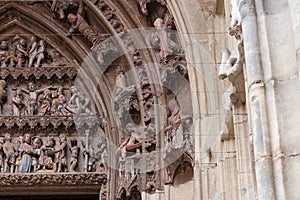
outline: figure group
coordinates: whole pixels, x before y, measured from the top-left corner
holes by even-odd
[[[57,88],[50,86],[43,88],[37,89],[35,84],[32,82],[28,82],[28,88],[17,88],[15,94],[12,98],[12,114],[15,116],[22,116],[45,115],[67,115],[81,113],[91,113],[90,106],[90,100],[83,94],[77,90],[76,86],[71,86],[71,92],[72,96],[68,102],[67,101],[62,87]]]
[[[46,63],[50,62],[54,64],[58,64],[59,66],[66,65],[65,59],[59,55],[53,53],[53,49],[47,49],[46,43],[44,40],[40,40],[34,35],[28,40],[17,35],[9,41],[5,40],[0,42],[0,67],[39,67]]]
[[[10,46],[6,40],[2,41],[0,47],[0,55],[1,67],[37,67],[41,66],[45,58],[46,48],[46,44],[44,40],[42,40],[38,41],[36,36],[32,36],[30,40],[29,45],[25,38],[21,38],[17,36],[13,39],[13,40],[11,45]]]
[[[12,141],[11,135],[7,133],[4,137],[0,137],[0,168],[1,172],[6,173],[22,173],[41,172],[45,171],[52,172],[66,172],[70,171],[73,172],[77,169],[78,163],[79,149],[80,149],[77,145],[77,140],[73,138],[69,142],[67,145],[67,139],[64,134],[60,134],[58,138],[58,144],[55,148],[56,142],[53,136],[49,136],[44,142],[41,137],[37,136],[33,137],[28,132],[18,138],[18,143],[16,146]],[[68,146],[70,151],[71,157],[69,163],[69,170],[67,163],[67,154]]]

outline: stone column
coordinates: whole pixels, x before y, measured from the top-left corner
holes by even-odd
[[[250,117],[251,129],[254,141],[253,143],[256,175],[258,195],[258,199],[297,199],[299,196],[299,186],[294,179],[300,175],[297,169],[293,167],[295,162],[288,162],[285,157],[287,153],[284,147],[288,146],[287,140],[283,140],[291,127],[283,129],[283,123],[284,114],[280,108],[288,106],[283,100],[280,94],[286,87],[280,87],[281,82],[287,86],[291,80],[297,78],[296,55],[293,38],[291,22],[287,0],[273,1],[275,0],[241,0],[239,9],[241,14],[244,39],[246,66],[247,73],[246,73]],[[289,175],[286,170],[289,169]]]

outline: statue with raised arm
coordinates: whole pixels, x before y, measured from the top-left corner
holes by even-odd
[[[30,116],[35,115],[37,111],[37,104],[38,96],[47,89],[53,88],[51,86],[41,89],[36,89],[36,87],[34,83],[33,82],[29,82],[28,87],[28,89],[21,88],[21,91],[28,95],[29,95],[29,97],[27,103],[27,107],[26,114]]]

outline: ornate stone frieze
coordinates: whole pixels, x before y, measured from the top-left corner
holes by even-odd
[[[13,186],[15,187],[20,186],[48,186],[53,185],[58,186],[87,185],[97,185],[105,183],[107,179],[107,175],[104,173],[46,173],[48,174],[43,173],[27,174],[29,173],[25,174],[0,174],[0,186],[2,187]]]
[[[93,127],[98,124],[99,126],[99,121],[95,119],[97,119],[95,115],[90,116],[74,115],[71,115],[67,116],[26,116],[20,117],[16,116],[2,117],[0,119],[0,126],[4,126],[9,129],[10,129],[16,125],[19,129],[21,129],[27,126],[28,126],[32,129],[36,128],[38,126],[45,128],[49,127],[50,125],[54,128],[59,128],[62,124],[65,128],[69,128],[72,126],[77,125],[75,126],[79,128],[88,127]]]
[[[15,67],[11,68],[9,67],[1,68],[0,73],[0,78],[3,79],[7,79],[10,75],[13,79],[17,80],[20,76],[20,75],[26,79],[27,80],[32,76],[33,76],[37,79],[43,78],[41,77],[44,76],[48,79],[50,79],[54,76],[56,76],[60,79],[61,79],[65,76],[66,76],[70,79],[74,79],[77,75],[78,71],[75,66],[68,66],[62,67],[56,66],[52,66],[50,67],[30,68],[19,68]]]

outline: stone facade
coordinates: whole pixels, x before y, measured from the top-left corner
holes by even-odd
[[[299,57],[298,16],[300,12],[299,5],[295,2],[284,0],[277,1],[231,0],[135,0],[121,1],[99,0],[0,1],[0,186],[2,190],[0,198],[24,198],[25,193],[39,199],[50,199],[49,194],[62,198],[70,198],[75,195],[97,195],[97,199],[147,200],[166,199],[297,199],[299,195],[298,185],[298,149],[297,138],[299,110],[297,106]]]

